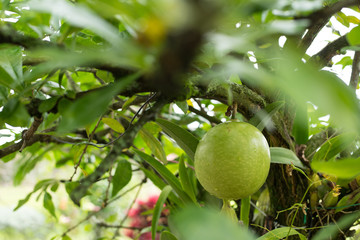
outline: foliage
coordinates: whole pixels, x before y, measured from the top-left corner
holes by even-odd
[[[40,200],[52,223],[60,227],[52,235],[54,239],[76,239],[75,233],[83,223],[97,239],[120,239],[127,224],[126,205],[137,203],[128,196],[136,198],[145,182],[150,182],[162,191],[159,198],[143,215],[154,217],[139,229],[140,236],[164,239],[222,239],[224,235],[231,239],[278,239],[286,238],[315,239],[344,239],[357,233],[350,227],[358,225],[360,175],[359,158],[360,107],[356,92],[358,84],[360,55],[359,51],[360,27],[358,0],[329,1],[323,0],[242,0],[210,1],[152,0],[136,1],[40,0],[18,1],[1,0],[0,5],[0,110],[1,142],[0,157],[6,170],[15,168],[13,180],[14,185],[24,184],[26,177],[46,162],[51,164],[52,177],[47,178],[40,176],[31,193],[24,193],[14,210],[21,209],[32,200]],[[266,183],[251,199],[250,216],[243,200],[227,202],[240,219],[249,219],[249,229],[237,225],[219,213],[222,202],[206,192],[198,182],[194,172],[194,155],[198,142],[212,126],[231,119],[248,122],[262,131],[270,146],[272,166]],[[64,210],[58,200],[64,189],[68,205],[82,216],[66,224],[60,219],[71,218],[73,212]],[[330,30],[329,43],[320,48],[317,38],[322,31]],[[341,77],[335,73],[338,64],[343,71],[351,69],[351,76]],[[93,206],[90,210],[83,207],[89,203]]]

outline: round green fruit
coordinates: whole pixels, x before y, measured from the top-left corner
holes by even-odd
[[[209,130],[198,145],[195,154],[195,170],[197,178],[203,187],[211,194],[221,199],[239,199],[244,198],[253,194],[263,185],[268,175],[270,164],[270,152],[268,144],[265,138],[259,130],[250,124],[242,122],[227,122],[218,125]]]

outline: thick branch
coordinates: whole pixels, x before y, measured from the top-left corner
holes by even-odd
[[[265,107],[266,103],[262,96],[247,87],[248,86],[235,84],[230,84],[230,88],[232,93],[232,101],[237,103],[238,112],[244,115],[245,117],[250,118],[259,110]],[[218,86],[212,87],[205,93],[194,97],[199,97],[213,99],[217,100],[228,105],[229,95],[228,87],[221,85],[216,85]]]
[[[352,67],[352,71],[350,80],[350,84],[349,84],[352,89],[354,89],[354,92],[357,88],[358,83],[359,79],[360,63],[360,51],[356,51],[354,57]]]
[[[344,47],[349,46],[347,39],[345,34],[344,36],[340,37],[334,41],[330,43],[320,51],[316,54],[310,58],[309,62],[313,62],[314,63],[320,68],[324,67],[325,66],[331,61],[332,57],[333,57],[338,54],[340,50]]]
[[[335,13],[339,12],[342,8],[347,7],[355,6],[360,4],[360,0],[343,0],[335,3],[331,5],[321,9],[313,13],[307,17],[305,18],[310,19],[311,23],[306,34],[305,35],[301,40],[299,44],[299,48],[306,50],[311,44],[321,29],[326,25],[329,20]]]

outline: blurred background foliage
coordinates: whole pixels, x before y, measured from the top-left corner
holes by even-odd
[[[357,239],[360,191],[359,135],[360,110],[358,101],[360,19],[358,1],[352,0],[211,0],[108,0],[32,0],[28,1],[0,0],[0,143],[0,183],[0,239],[221,239],[225,236],[230,239]],[[249,122],[262,131],[270,144],[272,166],[266,183],[251,199],[249,230],[235,225],[217,213],[221,206],[221,201],[210,195],[199,185],[193,170],[193,157],[199,140],[212,126],[231,119]],[[241,200],[230,202],[239,217]]]

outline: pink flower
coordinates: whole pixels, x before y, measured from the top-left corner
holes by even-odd
[[[142,213],[152,209],[154,208],[158,199],[158,196],[154,195],[149,197],[147,201],[141,200],[137,200],[136,202],[136,206],[135,206],[129,210],[128,215],[129,219],[131,219],[130,226],[133,227],[139,228],[141,229],[146,227],[151,226],[152,216],[150,215],[143,215]],[[140,231],[141,230],[137,230],[125,229],[124,234],[129,237],[135,239],[133,238],[140,237],[137,239],[142,240],[151,240],[151,233],[149,232],[144,233],[139,236],[138,235]],[[160,218],[159,220],[159,224],[166,225],[167,223],[167,216],[169,212],[166,208],[162,213]],[[159,240],[160,238],[159,234],[156,234],[156,240]]]

